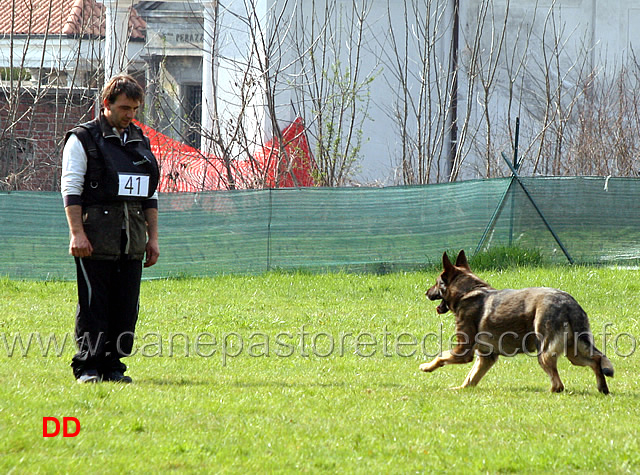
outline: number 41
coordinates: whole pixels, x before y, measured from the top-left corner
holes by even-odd
[[[136,177],[130,176],[126,183],[124,188],[129,191],[130,196],[131,195],[139,195],[140,193],[141,178],[140,177]],[[137,183],[137,189],[135,188],[134,187],[134,179]]]

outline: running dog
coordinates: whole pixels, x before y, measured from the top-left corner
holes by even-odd
[[[450,351],[446,351],[430,362],[420,365],[420,371],[431,372],[447,364],[463,364],[472,362],[475,353],[477,358],[461,387],[475,386],[494,364],[500,355],[511,356],[520,353],[536,354],[540,365],[551,379],[551,392],[562,392],[564,387],[557,370],[557,358],[564,353],[574,365],[591,367],[596,376],[598,390],[605,395],[609,393],[605,376],[612,377],[614,373],[612,362],[595,347],[587,315],[572,296],[558,289],[540,287],[517,290],[496,290],[471,272],[464,251],[460,251],[454,266],[445,252],[443,256],[443,272],[437,277],[435,285],[428,289],[426,296],[431,300],[441,300],[436,312],[443,314],[450,310],[455,314],[457,344]]]

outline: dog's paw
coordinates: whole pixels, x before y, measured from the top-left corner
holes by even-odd
[[[427,363],[424,363],[419,366],[420,371],[425,372],[431,372],[435,370],[436,369],[435,365],[431,362]]]

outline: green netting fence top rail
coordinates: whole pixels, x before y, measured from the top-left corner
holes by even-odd
[[[235,273],[258,273],[274,269],[374,271],[419,267],[439,262],[443,251],[464,249],[472,254],[482,240],[482,249],[510,245],[539,250],[550,262],[568,262],[560,247],[520,186],[510,186],[511,178],[420,186],[375,188],[312,188],[168,194],[160,195],[160,234],[161,258],[157,265],[145,270],[145,279],[188,275],[201,276]],[[579,177],[554,178],[523,178],[523,182],[543,215],[576,263],[602,263],[635,264],[640,260],[640,179],[629,178]],[[68,230],[60,194],[52,192],[0,192],[0,276],[18,279],[75,279],[75,266],[68,252]]]

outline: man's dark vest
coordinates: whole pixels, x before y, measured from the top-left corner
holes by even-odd
[[[144,136],[141,129],[133,124],[129,124],[127,141],[124,145],[119,136],[110,127],[102,114],[98,119],[82,124],[71,130],[67,135],[75,134],[81,142],[87,155],[87,169],[82,197],[84,207],[91,204],[125,200],[132,201],[139,201],[150,197],[155,193],[159,178],[159,170],[157,162],[151,150],[148,138]],[[119,193],[119,174],[149,176],[147,196],[126,196]]]
[[[104,116],[81,125],[68,132],[65,142],[73,132],[82,143],[87,157],[87,168],[82,196],[83,220],[84,229],[93,247],[91,259],[106,260],[118,259],[123,252],[130,259],[140,260],[144,258],[146,241],[146,224],[142,202],[151,197],[155,192],[158,184],[159,174],[157,162],[150,149],[150,142],[143,134],[140,128],[133,124],[129,125],[127,142],[123,144],[118,134],[111,129]],[[134,193],[130,196],[126,194],[129,185],[123,177],[130,179],[132,192],[137,177],[148,187],[146,194]],[[126,248],[122,250],[122,237],[124,231],[126,238]]]

